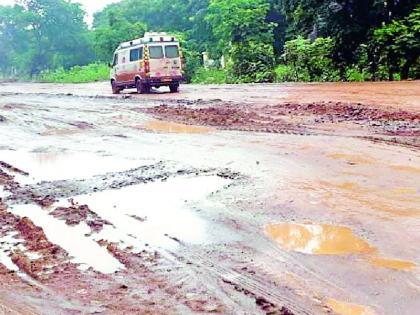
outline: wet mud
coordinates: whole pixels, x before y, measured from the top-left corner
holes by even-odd
[[[233,130],[303,135],[330,134],[342,134],[362,137],[378,141],[390,142],[419,147],[420,131],[420,114],[413,112],[389,110],[369,107],[368,105],[336,102],[300,104],[296,103],[288,103],[266,106],[258,106],[235,104],[227,104],[222,102],[216,107],[212,106],[204,108],[192,108],[188,106],[171,106],[163,105],[153,108],[141,109],[141,111],[147,113],[164,120],[175,121],[185,124],[209,126],[227,130]]]
[[[0,83],[0,314],[344,314],[417,314],[419,308],[420,176],[419,166],[420,112],[418,81],[393,84],[372,84],[183,86],[180,95],[154,91],[146,96],[128,92],[119,96],[110,95],[108,86],[102,83],[79,85]]]

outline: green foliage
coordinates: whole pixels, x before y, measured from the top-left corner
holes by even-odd
[[[222,84],[227,82],[227,78],[226,74],[224,70],[216,69],[205,69],[204,67],[200,67],[198,68],[197,68],[191,81],[191,83],[198,84]]]
[[[63,0],[23,0],[13,7],[0,7],[0,40],[2,48],[0,53],[4,58],[0,70],[18,75],[35,75],[46,69],[53,69],[61,66],[66,68],[92,60],[93,56],[88,39],[88,29],[83,20],[85,14],[80,5]]]
[[[98,63],[95,63],[84,66],[75,66],[67,70],[61,67],[53,71],[48,71],[44,72],[39,75],[38,79],[43,82],[60,83],[82,83],[100,81],[104,81],[109,79],[109,67],[105,64]]]
[[[106,14],[106,19],[102,16],[102,24],[93,31],[93,46],[98,60],[105,62],[110,60],[115,50],[121,42],[130,40],[135,38],[139,38],[143,36],[147,28],[145,24],[140,22],[130,23],[124,16],[123,12],[119,11],[111,11]]]
[[[288,66],[284,64],[281,64],[277,66],[274,71],[275,73],[275,82],[289,82],[294,81],[294,75],[292,71],[291,67]]]
[[[299,37],[297,39],[285,42],[285,61],[290,70],[291,77],[289,79],[296,81],[334,81],[338,80],[338,74],[333,64],[332,53],[334,46],[334,40],[330,38],[318,38],[312,42],[310,40]]]
[[[394,72],[399,72],[401,79],[408,79],[410,72],[410,68],[416,63],[420,63],[420,4],[408,17],[398,20],[394,20],[388,24],[374,31],[374,41],[380,48],[381,55],[389,70],[389,80],[393,79]]]
[[[350,68],[346,70],[346,80],[350,82],[360,82],[367,81],[369,78],[369,74],[365,72],[360,72],[359,70],[352,68]]]
[[[221,54],[225,54],[229,60],[227,69],[228,73],[228,81],[233,83],[240,82],[267,82],[272,81],[273,77],[274,57],[273,40],[274,42],[273,31],[274,24],[266,22],[267,15],[270,9],[270,4],[265,0],[238,0],[234,1],[224,0],[211,0],[207,19],[212,27],[214,35],[219,39],[218,45],[218,49]]]

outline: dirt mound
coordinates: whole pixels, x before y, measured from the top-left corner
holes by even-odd
[[[245,107],[238,108],[237,106],[229,105],[222,107],[196,108],[189,108],[184,106],[170,107],[165,105],[152,108],[140,109],[140,111],[155,115],[163,119],[172,120],[186,124],[203,125],[215,127],[227,130],[256,131],[262,132],[285,133],[296,133],[300,134],[305,132],[304,128],[298,124],[291,124],[280,118],[265,116],[253,109]]]

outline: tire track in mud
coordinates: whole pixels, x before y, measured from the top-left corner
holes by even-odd
[[[204,274],[212,275],[208,279],[219,279],[219,283],[213,281],[213,287],[221,289],[220,281],[246,296],[253,298],[256,302],[261,304],[261,308],[268,307],[285,314],[289,311],[296,314],[311,314],[324,313],[328,308],[323,303],[319,293],[325,291],[326,287],[336,293],[346,294],[345,286],[328,280],[329,276],[322,274],[316,266],[308,262],[304,263],[292,253],[282,250],[262,233],[263,221],[259,222],[240,211],[235,211],[227,207],[223,212],[222,224],[228,225],[231,221],[235,229],[235,233],[247,240],[247,248],[239,248],[237,254],[241,257],[248,249],[249,257],[258,257],[262,260],[257,261],[253,258],[249,261],[238,261],[234,259],[235,252],[230,249],[226,250],[230,258],[226,261],[223,257],[213,256],[204,248],[191,247],[181,242],[182,250],[176,253],[160,249],[157,249],[163,256],[187,268],[192,268],[199,279]],[[290,272],[300,280],[299,282],[306,284],[304,288],[305,296],[296,292],[296,288],[281,283],[282,279],[275,270]],[[313,286],[325,289],[316,292]],[[254,235],[250,240],[249,235]],[[228,293],[225,298],[230,298]],[[278,279],[273,281],[266,279]],[[240,303],[237,307],[241,307]]]
[[[230,292],[226,292],[222,296],[223,288],[223,284],[238,292],[247,298],[253,299],[257,307],[263,312],[267,314],[280,314],[284,315],[293,314],[314,314],[314,310],[313,306],[304,306],[303,299],[292,292],[294,291],[274,285],[268,281],[267,274],[259,276],[255,274],[250,276],[243,272],[239,272],[233,267],[223,266],[224,262],[219,259],[205,258],[209,256],[200,251],[195,250],[190,247],[185,247],[181,253],[177,253],[166,251],[160,251],[161,255],[167,259],[171,260],[174,264],[182,266],[189,272],[194,274],[189,277],[199,278],[202,283],[205,283],[206,287],[223,301],[229,301],[235,305],[235,310],[242,309],[245,314],[247,310],[245,305],[237,301],[233,301]],[[233,260],[228,262],[232,264]]]

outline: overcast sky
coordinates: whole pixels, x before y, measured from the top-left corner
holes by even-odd
[[[108,4],[120,1],[121,0],[72,0],[72,2],[78,2],[82,4],[88,14],[88,16],[86,20],[90,26],[91,25],[93,17],[93,13],[102,9]],[[13,5],[15,2],[15,0],[0,0],[0,5]]]

